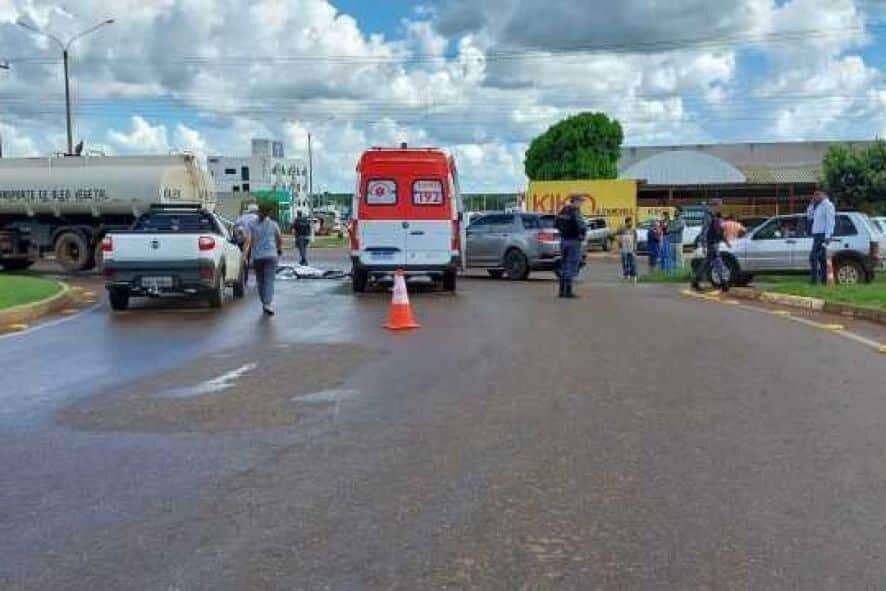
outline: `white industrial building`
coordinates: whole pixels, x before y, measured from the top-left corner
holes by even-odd
[[[237,213],[229,210],[239,209],[240,202],[250,194],[272,191],[285,191],[291,195],[293,215],[298,211],[308,214],[310,205],[307,190],[307,166],[303,159],[285,157],[282,142],[263,139],[252,139],[252,155],[243,157],[237,156],[211,156],[207,158],[208,169],[214,180],[219,197],[219,207],[230,214]]]

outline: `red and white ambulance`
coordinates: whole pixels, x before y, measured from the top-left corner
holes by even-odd
[[[363,292],[370,281],[402,269],[407,276],[424,275],[440,282],[445,290],[455,291],[457,270],[462,266],[462,220],[463,208],[454,159],[441,150],[432,148],[408,148],[404,145],[400,148],[372,148],[363,154],[357,166],[357,184],[353,202],[353,217],[349,230],[354,292]]]

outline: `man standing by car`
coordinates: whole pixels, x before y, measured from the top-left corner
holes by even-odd
[[[664,217],[664,222],[666,226],[666,235],[670,250],[669,257],[669,265],[668,270],[682,270],[683,266],[683,236],[685,227],[685,223],[682,217],[682,210],[678,206],[675,211],[675,216],[672,220],[666,211]]]
[[[273,316],[274,312],[272,305],[274,293],[274,284],[278,259],[282,254],[282,239],[279,227],[275,221],[270,218],[271,208],[268,204],[262,204],[259,209],[258,219],[252,226],[248,237],[246,250],[248,259],[250,260],[255,271],[258,293],[265,314]]]
[[[813,285],[817,283],[827,284],[827,247],[833,235],[835,224],[835,207],[826,194],[818,189],[813,195],[814,210],[812,214],[812,225],[811,232],[813,239],[813,245],[809,256],[811,269],[810,274],[810,281]]]
[[[710,269],[712,286],[721,288],[724,292],[729,290],[729,282],[725,279],[724,266],[719,250],[720,243],[725,242],[727,247],[732,246],[723,233],[722,214],[719,210],[713,213],[710,220],[706,225],[706,230],[699,237],[705,246],[705,259],[695,267],[692,288],[697,291],[701,290],[701,283],[704,279],[705,273]]]
[[[259,208],[256,203],[251,203],[246,207],[246,211],[240,215],[234,223],[233,232],[234,236],[241,251],[245,253],[249,235],[253,224],[258,221],[258,212]],[[244,257],[244,283],[248,285],[249,277],[250,262],[248,257]]]
[[[584,199],[582,195],[572,195],[565,206],[559,211],[556,222],[556,227],[561,235],[561,265],[559,287],[559,297],[566,298],[575,298],[573,287],[573,282],[579,271],[582,255],[582,250],[587,228],[585,220],[581,212],[581,204]]]
[[[293,233],[295,237],[295,243],[299,253],[300,259],[300,265],[304,266],[308,265],[306,254],[310,242],[311,232],[311,225],[309,221],[303,214],[304,213],[299,210],[292,226]]]

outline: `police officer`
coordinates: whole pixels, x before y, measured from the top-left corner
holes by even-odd
[[[561,235],[561,261],[559,283],[559,298],[576,298],[573,289],[573,281],[579,271],[587,228],[585,220],[581,213],[581,204],[584,199],[583,195],[572,195],[565,206],[559,211],[556,222],[556,226]]]

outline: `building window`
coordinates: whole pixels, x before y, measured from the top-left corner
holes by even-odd
[[[235,193],[240,191],[240,187],[238,185],[234,185],[232,188],[232,192],[236,192]]]
[[[242,180],[246,181],[250,180],[250,174],[249,167],[245,166],[241,168],[241,174]]]
[[[226,168],[224,172],[225,172],[226,175],[235,175],[236,173],[236,169],[230,168]]]
[[[248,183],[244,183],[243,186],[243,192],[249,192],[250,190],[250,186]]]

